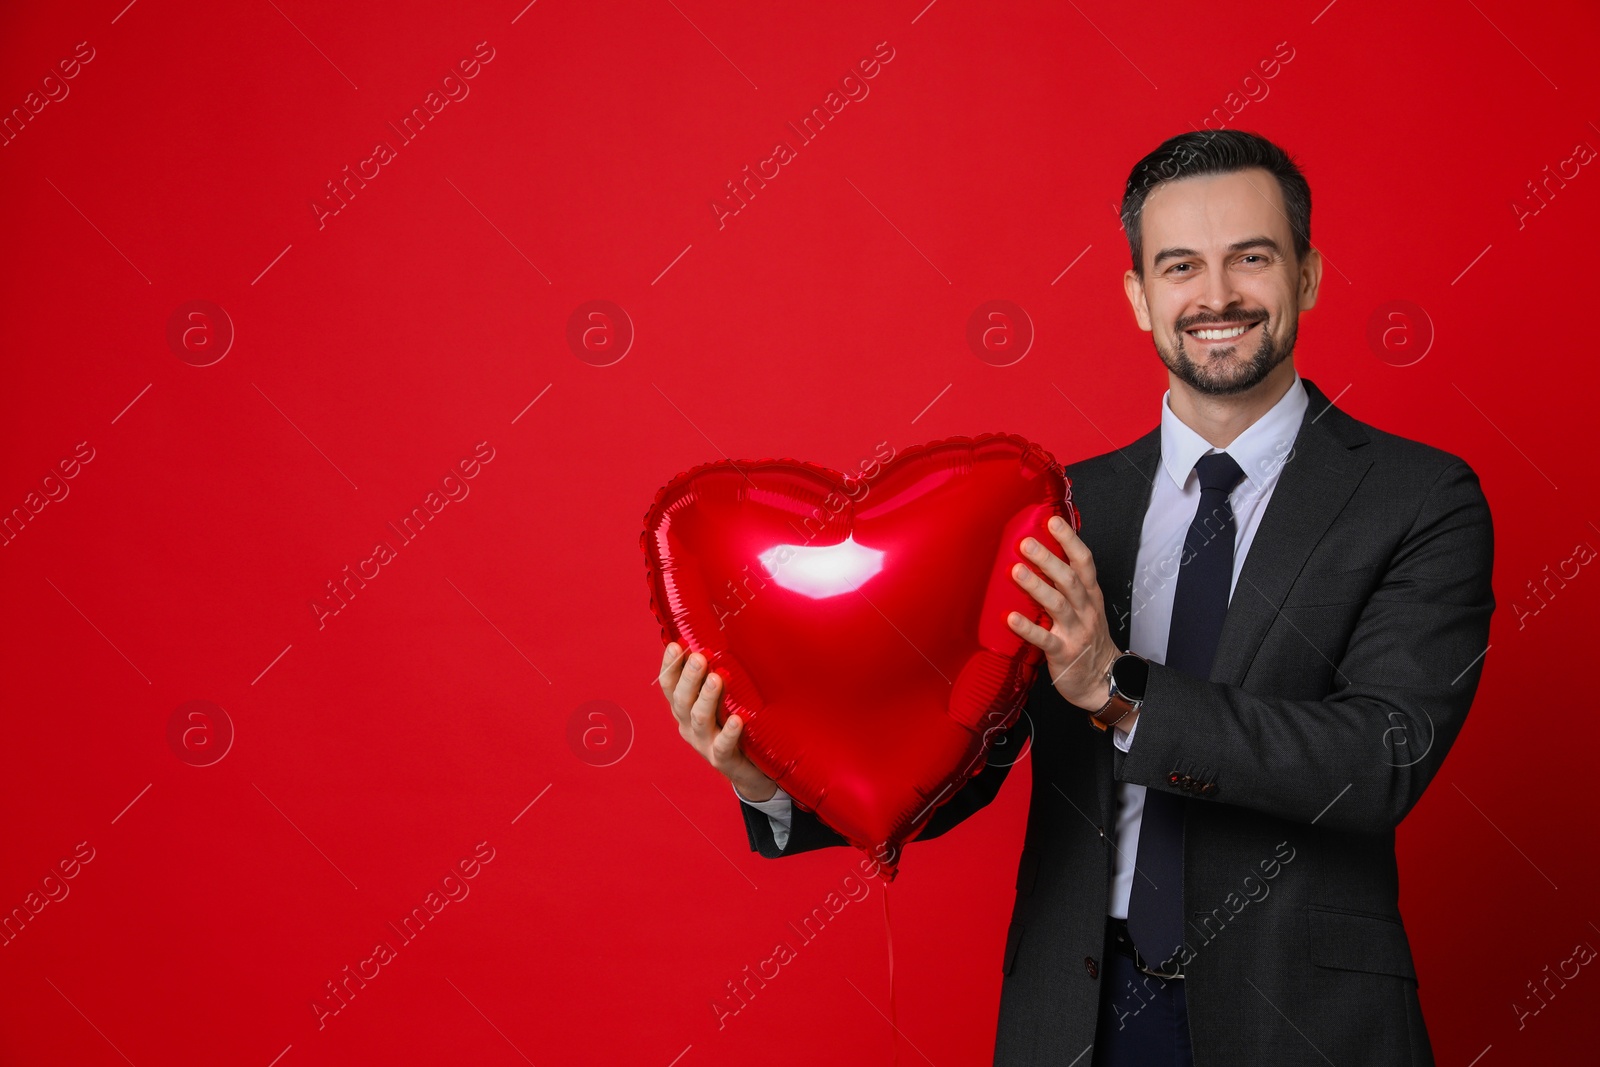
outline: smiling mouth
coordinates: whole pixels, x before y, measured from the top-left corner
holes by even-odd
[[[1183,331],[1189,336],[1197,340],[1210,344],[1228,343],[1236,340],[1258,326],[1259,321],[1247,324],[1209,325],[1194,327]]]

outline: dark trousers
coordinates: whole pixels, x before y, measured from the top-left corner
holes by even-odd
[[[1183,979],[1164,980],[1138,971],[1134,960],[1117,943],[1109,922],[1103,957],[1100,1010],[1092,1067],[1193,1067]]]

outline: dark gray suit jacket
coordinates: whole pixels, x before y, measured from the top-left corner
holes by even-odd
[[[1434,1062],[1418,1002],[1416,973],[1399,911],[1394,829],[1418,800],[1462,727],[1480,676],[1492,610],[1490,513],[1474,472],[1457,456],[1374,429],[1344,414],[1308,379],[1309,408],[1239,575],[1208,682],[1154,664],[1132,751],[1124,755],[1056,692],[1041,669],[1026,705],[1034,734],[1032,798],[1006,945],[995,1065],[1086,1064],[1095,1035],[1118,780],[1175,793],[1187,800],[1184,885],[1190,932],[1185,984],[1196,1065],[1420,1065]],[[1137,549],[1159,458],[1159,429],[1125,447],[1066,467],[1106,601],[1111,637],[1127,648]],[[777,850],[767,816],[742,804],[752,849],[774,858],[846,842],[798,806],[786,849]],[[946,832],[993,799],[1009,768],[996,763],[972,779],[936,812],[921,838]]]

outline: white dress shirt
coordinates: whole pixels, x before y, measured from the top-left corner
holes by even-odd
[[[1215,449],[1170,410],[1170,391],[1162,396],[1160,425],[1160,464],[1144,518],[1137,556],[1131,606],[1129,650],[1158,663],[1164,663],[1171,621],[1173,599],[1185,538],[1199,504],[1200,490],[1194,467],[1200,457],[1214,451],[1226,451],[1239,465],[1245,476],[1229,497],[1237,526],[1232,579],[1234,586],[1284,464],[1291,459],[1293,444],[1310,401],[1298,373],[1283,397],[1223,450]],[[1141,784],[1119,783],[1112,874],[1107,913],[1126,919],[1146,790]],[[780,785],[772,798],[762,802],[739,799],[768,815],[778,849],[786,846],[792,821],[792,801]],[[1128,752],[1137,732],[1137,721],[1130,730],[1113,729],[1114,744]]]

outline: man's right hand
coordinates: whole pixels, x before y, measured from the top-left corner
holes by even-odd
[[[729,716],[723,725],[718,725],[724,686],[721,676],[707,670],[707,659],[699,652],[684,656],[680,646],[675,641],[666,647],[660,677],[661,685],[683,738],[718,771],[728,778],[744,799],[758,802],[770,799],[776,794],[776,784],[743,754],[739,744],[743,728],[742,719],[736,714]]]

